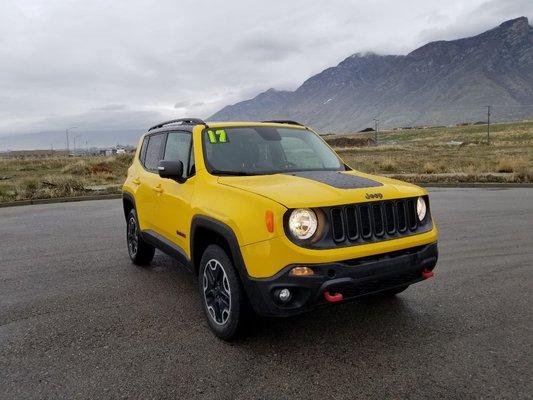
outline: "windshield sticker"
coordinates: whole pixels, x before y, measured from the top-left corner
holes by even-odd
[[[214,131],[212,130],[208,130],[208,135],[210,144],[211,143],[226,143],[228,142],[227,138],[227,134],[225,130],[223,129],[219,129]]]

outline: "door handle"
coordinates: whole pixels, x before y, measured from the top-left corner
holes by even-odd
[[[158,185],[155,187],[153,187],[153,189],[156,193],[161,194],[163,191],[162,187],[160,186],[162,185]]]
[[[132,183],[136,185],[140,185],[141,183],[140,179],[138,178],[136,178],[132,180]]]

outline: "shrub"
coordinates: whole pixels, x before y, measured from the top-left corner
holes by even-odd
[[[524,160],[520,158],[516,158],[506,157],[507,158],[502,158],[498,161],[497,168],[496,167],[497,172],[506,173],[510,173],[523,171],[527,164]]]
[[[387,158],[381,161],[380,160],[379,166],[382,171],[389,172],[396,172],[397,170],[397,165],[396,161],[391,158]]]
[[[433,174],[438,172],[438,166],[431,162],[426,162],[423,166],[423,172],[427,174]]]

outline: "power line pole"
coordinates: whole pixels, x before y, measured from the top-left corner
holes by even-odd
[[[491,109],[491,105],[487,105],[486,108],[487,106],[487,144],[490,144],[490,123]]]

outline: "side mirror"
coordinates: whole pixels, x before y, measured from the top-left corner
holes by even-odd
[[[158,170],[159,176],[163,178],[173,179],[182,184],[185,180],[183,177],[183,163],[180,161],[173,161],[161,160],[159,163]]]

